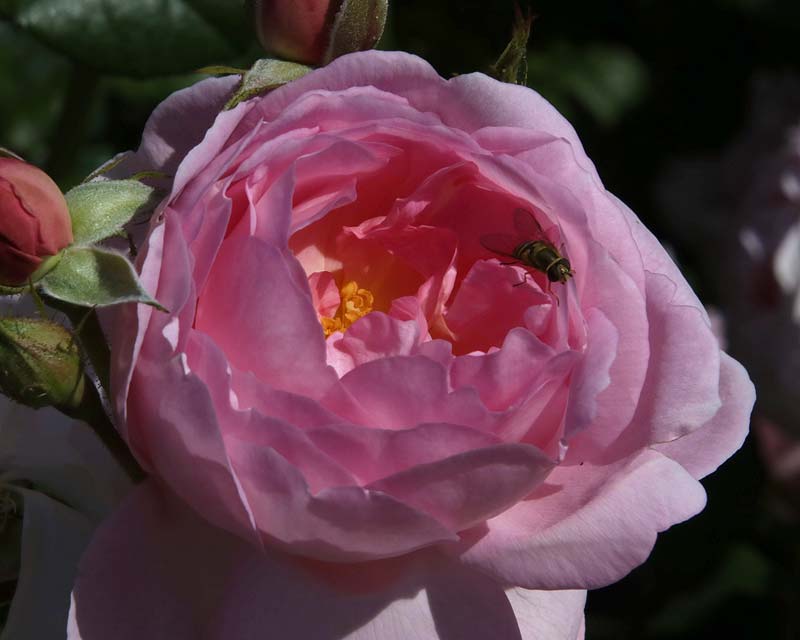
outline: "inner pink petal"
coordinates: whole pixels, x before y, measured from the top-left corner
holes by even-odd
[[[492,346],[500,346],[512,328],[525,326],[525,312],[533,306],[549,311],[552,307],[552,299],[541,290],[531,278],[526,278],[524,269],[505,266],[493,261],[477,261],[464,278],[445,314],[445,320],[454,338],[454,353],[463,354],[478,351],[486,352]]]

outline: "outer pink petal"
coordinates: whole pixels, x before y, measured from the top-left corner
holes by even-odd
[[[721,406],[719,391],[720,352],[718,343],[706,319],[705,312],[696,306],[682,305],[673,302],[677,293],[676,287],[665,275],[646,273],[647,306],[649,323],[650,358],[646,379],[628,435],[623,435],[623,439],[633,438],[636,445],[641,446],[670,441],[690,433],[710,420]]]
[[[238,80],[234,75],[229,77],[207,79],[172,94],[153,111],[144,129],[141,144],[137,152],[130,155],[106,175],[125,176],[144,170],[154,170],[173,175],[188,151],[201,142],[233,90]]]
[[[721,358],[719,393],[722,405],[715,415],[704,425],[688,435],[668,443],[655,445],[656,449],[679,463],[696,478],[702,478],[711,473],[741,447],[748,433],[749,419],[755,399],[755,390],[744,368],[736,361],[723,352]]]
[[[698,513],[705,505],[705,490],[679,465],[653,450],[645,450],[632,460],[607,467],[579,466],[557,468],[542,487],[528,498],[487,523],[487,531],[476,530],[473,537],[465,535],[462,559],[506,582],[530,588],[560,589],[601,587],[620,579],[647,558],[655,542],[657,533]]]
[[[146,469],[157,470],[159,477],[211,522],[257,541],[250,512],[235,478],[226,452],[214,406],[206,382],[187,369],[183,356],[177,356],[170,361],[151,364],[142,363],[135,372],[129,396],[129,425],[136,425],[131,437],[137,457]],[[151,392],[154,384],[159,388],[159,394]]]
[[[389,561],[351,565],[309,564],[268,549],[261,553],[236,538],[208,525],[190,510],[150,482],[138,488],[109,521],[99,529],[83,559],[74,591],[68,634],[68,640],[196,640],[262,640],[266,637],[290,640],[407,640],[411,639],[476,640],[499,638],[511,640],[579,640],[583,624],[584,591],[538,592],[503,588],[483,575],[431,554],[416,554]]]
[[[353,486],[327,488],[313,495],[301,473],[273,449],[229,437],[226,442],[239,483],[251,506],[254,522],[264,534],[266,541],[272,539],[294,553],[336,562],[365,560],[389,557],[413,551],[435,543],[455,540],[455,535],[432,517],[382,492]]]
[[[319,71],[311,73],[267,96],[259,108],[268,117],[273,117],[300,96],[318,89],[341,90],[356,86],[371,86],[383,91],[402,96],[419,111],[438,114],[446,125],[469,132],[488,126],[516,126],[540,130],[566,139],[582,152],[582,148],[572,126],[553,107],[536,92],[527,88],[499,82],[479,73],[461,75],[448,81],[442,79],[428,63],[415,56],[400,52],[371,51],[342,56]]]

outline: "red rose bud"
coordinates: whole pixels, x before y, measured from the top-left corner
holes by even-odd
[[[343,54],[372,48],[381,36],[387,16],[388,0],[252,0],[252,5],[258,36],[265,49],[281,57],[307,64],[322,65]]]
[[[49,176],[35,166],[14,158],[0,157],[0,284],[12,286],[23,285],[39,267],[45,257],[54,255],[73,242],[70,216],[64,196]]]

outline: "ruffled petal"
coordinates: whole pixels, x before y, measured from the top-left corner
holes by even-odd
[[[749,419],[755,400],[755,390],[744,368],[735,360],[723,352],[720,357],[719,390],[721,407],[707,423],[683,437],[666,443],[654,445],[654,448],[679,463],[697,479],[703,478],[711,473],[741,447],[749,431]]]
[[[502,580],[529,588],[561,589],[568,588],[598,588],[618,580],[646,559],[653,547],[657,533],[698,513],[705,506],[705,491],[679,464],[657,452],[646,449],[635,458],[604,467],[596,467],[589,464],[557,468],[540,489],[504,513],[486,523],[486,529],[463,534],[461,559]]]
[[[222,247],[197,308],[196,327],[210,336],[222,348],[231,364],[241,370],[253,372],[258,378],[276,388],[318,396],[332,380],[333,371],[327,368],[324,336],[313,306],[306,281],[296,283],[290,258],[277,249],[255,238],[230,238]]]
[[[261,552],[198,518],[193,512],[149,482],[139,488],[98,531],[82,561],[73,594],[68,640],[189,640],[200,637],[210,640],[260,640],[266,636],[310,640],[407,640],[411,638],[478,640],[494,637],[512,640],[579,640],[583,623],[584,591],[531,591],[502,587],[485,576],[432,553],[416,554],[386,561],[348,565],[305,562],[269,549]]]

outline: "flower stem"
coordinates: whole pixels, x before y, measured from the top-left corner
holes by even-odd
[[[86,367],[86,375],[93,384],[89,384],[83,400],[80,405],[71,415],[88,423],[109,451],[134,482],[142,480],[145,474],[131,453],[128,447],[113,424],[113,413],[108,394],[110,383],[110,352],[95,310],[59,301],[48,297],[46,301],[49,306],[65,314],[70,321],[84,356]]]
[[[69,176],[75,162],[76,149],[85,141],[91,106],[98,84],[98,74],[87,67],[77,64],[72,67],[57,124],[53,133],[49,154],[45,163],[46,171],[56,182],[61,182]]]

